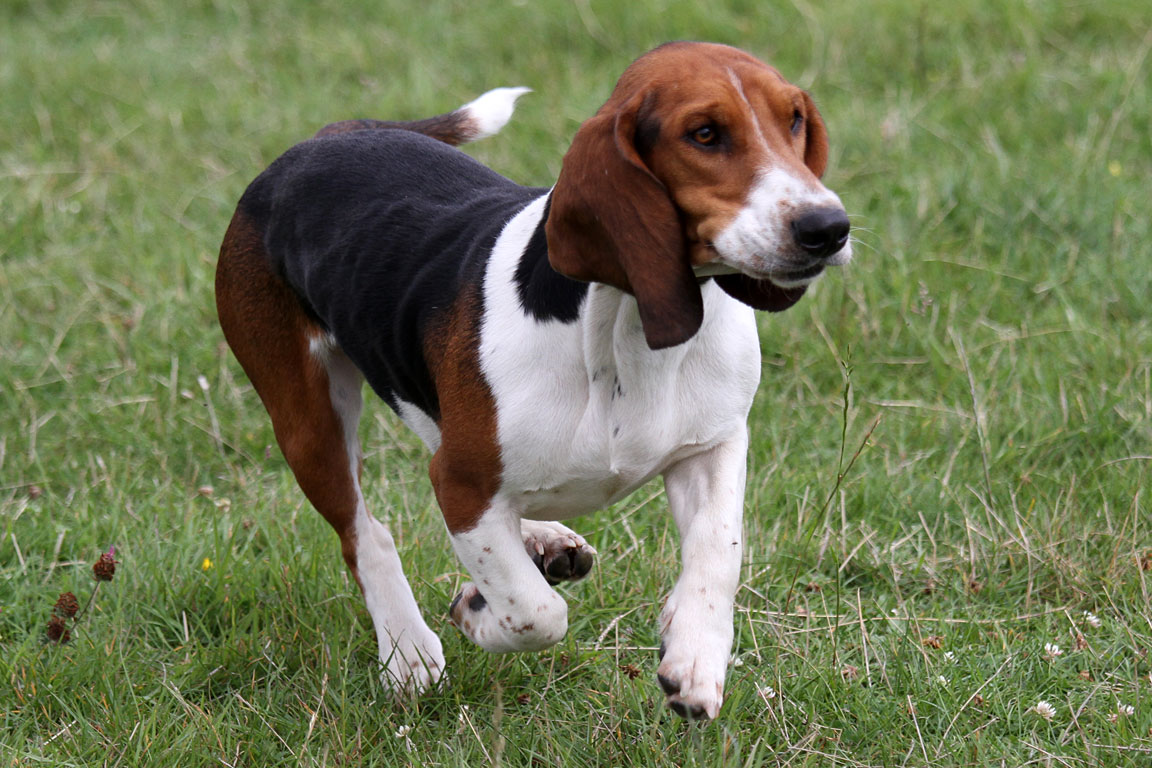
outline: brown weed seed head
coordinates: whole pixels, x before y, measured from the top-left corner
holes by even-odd
[[[60,595],[53,608],[54,615],[65,618],[71,618],[75,617],[80,608],[78,600],[72,592],[65,592]]]
[[[115,573],[115,568],[117,561],[114,560],[114,547],[106,553],[101,554],[100,558],[93,566],[93,574],[97,581],[111,581]]]
[[[49,621],[46,628],[46,632],[48,640],[59,643],[67,643],[70,639],[70,632],[65,618],[60,616],[53,616]]]

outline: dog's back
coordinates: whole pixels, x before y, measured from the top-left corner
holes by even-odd
[[[452,146],[493,133],[508,116],[499,114],[524,89],[498,89],[453,112],[416,122],[346,121],[326,126],[316,137],[290,148],[249,185],[236,210],[252,240],[262,243],[260,258],[297,299],[311,321],[334,339],[365,376],[372,388],[394,408],[405,400],[436,419],[440,407],[421,344],[427,328],[455,303],[461,286],[480,282],[489,249],[506,220],[546,190],[518,186]],[[221,270],[232,251],[227,237],[221,252]]]

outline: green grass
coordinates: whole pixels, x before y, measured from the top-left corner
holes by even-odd
[[[1147,765],[1152,752],[1152,613],[1142,556],[1152,548],[1148,490],[1152,483],[1152,257],[1148,184],[1152,174],[1152,40],[1147,2],[751,3],[588,2],[216,2],[8,0],[0,39],[0,765],[890,766]],[[426,450],[377,402],[363,420],[368,504],[393,526],[416,594],[445,643],[451,686],[400,708],[380,689],[371,624],[325,523],[305,504],[274,444],[268,420],[216,327],[211,287],[216,248],[243,186],[281,151],[334,118],[416,118],[449,109],[498,84],[534,87],[505,133],[468,151],[522,183],[551,184],[574,128],[601,103],[627,62],[656,43],[682,37],[734,43],[764,57],[816,95],[833,137],[828,184],[841,194],[858,228],[857,258],[784,315],[763,317],[764,380],[753,412],[745,562],[727,700],[718,723],[691,727],[667,713],[655,679],[656,615],[676,573],[678,545],[658,483],[576,526],[602,554],[589,581],[569,589],[570,635],[544,654],[492,657],[461,640],[443,615],[463,576],[451,555],[426,477]],[[114,544],[120,567],[65,646],[44,643],[43,628],[60,591],[91,592],[90,562]],[[1032,710],[1042,698],[1057,708],[1050,722]]]

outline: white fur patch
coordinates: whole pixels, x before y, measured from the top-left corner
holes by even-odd
[[[438,426],[430,416],[417,406],[401,399],[396,397],[397,411],[402,421],[419,436],[433,454],[438,450],[441,443],[441,432]]]
[[[666,691],[670,702],[690,712],[698,712],[715,719],[723,700],[722,693],[733,636],[734,599],[738,586],[743,547],[742,520],[746,473],[747,431],[742,430],[725,443],[676,464],[664,474],[670,510],[680,532],[683,570],[661,613],[661,637],[665,653],[658,669],[663,684],[675,687]]]
[[[515,510],[497,498],[473,529],[452,535],[453,548],[475,582],[465,585],[452,613],[453,621],[463,633],[483,648],[492,652],[540,650],[559,642],[567,632],[567,604],[548,584],[524,548],[519,516]]]
[[[590,284],[577,322],[540,321],[523,311],[515,278],[516,267],[544,209],[544,198],[534,201],[508,223],[493,249],[484,283],[485,298],[480,350],[481,365],[494,396],[503,469],[502,489],[524,517],[556,520],[590,512],[623,497],[683,457],[702,451],[743,426],[759,379],[759,347],[753,310],[730,297],[711,281],[703,286],[704,323],[695,338],[670,349],[653,351],[646,344],[635,299],[610,286]]]
[[[458,111],[466,113],[472,124],[473,132],[468,140],[476,140],[488,137],[500,131],[510,119],[514,111],[517,99],[532,90],[525,87],[504,87],[491,90],[462,106]]]
[[[332,334],[325,332],[321,332],[309,338],[309,353],[324,365],[333,352],[340,348],[335,338]]]
[[[354,522],[357,572],[368,609],[376,632],[385,686],[395,692],[419,692],[434,684],[440,677],[445,664],[441,643],[438,637],[425,623],[406,578],[392,537],[388,529],[368,512],[359,484],[358,473],[361,452],[357,429],[362,407],[362,374],[343,353],[331,336],[327,335],[310,340],[310,351],[325,368],[328,376],[330,401],[342,427],[349,474],[356,492],[356,506]]]
[[[842,206],[837,195],[823,186],[806,181],[778,168],[770,168],[761,173],[744,206],[713,243],[718,255],[716,261],[756,278],[767,279],[782,287],[789,288],[805,285],[815,280],[819,273],[805,276],[803,270],[814,263],[808,256],[797,256],[791,226],[794,217],[805,210],[822,207]],[[826,266],[840,266],[851,260],[851,246],[849,242],[836,254],[819,262]]]
[[[445,663],[441,642],[437,635],[426,625],[404,573],[393,539],[386,526],[368,514],[361,498],[356,516],[357,568],[365,599],[377,636],[381,663],[384,667],[384,685],[395,691],[419,692],[436,683],[441,676]]]

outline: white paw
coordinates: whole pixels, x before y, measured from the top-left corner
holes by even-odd
[[[679,716],[694,720],[709,720],[716,719],[723,701],[723,689],[726,670],[726,655],[718,662],[714,654],[695,655],[683,649],[661,647],[662,656],[657,675],[659,683],[666,696],[669,707]]]
[[[496,653],[542,650],[560,641],[567,632],[567,605],[555,592],[542,585],[541,601],[530,605],[511,604],[504,600],[496,609],[472,582],[465,583],[450,605],[449,612],[451,621],[463,634],[485,650]]]
[[[444,675],[445,662],[441,642],[437,635],[426,627],[420,627],[413,631],[402,633],[398,642],[389,642],[388,638],[381,638],[380,658],[383,668],[381,678],[384,688],[397,698],[418,695],[437,685]]]
[[[694,720],[715,719],[723,702],[723,689],[733,637],[731,610],[726,602],[722,611],[717,608],[719,596],[712,594],[707,587],[692,590],[690,599],[682,599],[683,592],[678,586],[665,605],[661,618],[662,640],[657,676],[670,708],[678,715]]]

